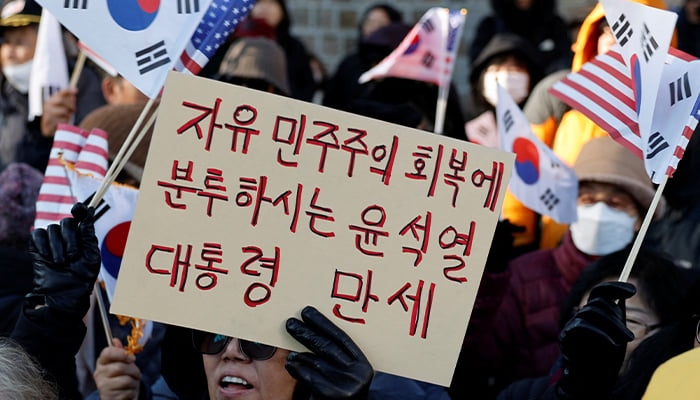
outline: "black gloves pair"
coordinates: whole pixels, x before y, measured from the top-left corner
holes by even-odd
[[[290,375],[311,391],[313,399],[318,400],[344,399],[353,400],[363,400],[368,398],[369,387],[374,374],[373,368],[363,353],[347,334],[339,328],[313,307],[307,306],[301,312],[302,320],[291,318],[287,320],[286,329],[293,337],[313,352],[297,353],[293,352],[287,357],[286,368]]]
[[[51,310],[57,310],[64,314],[82,319],[89,309],[90,303],[89,299],[99,272],[101,263],[99,249],[94,227],[94,208],[89,208],[80,202],[73,206],[71,212],[74,218],[65,218],[59,224],[51,224],[45,229],[37,229],[33,231],[29,251],[34,259],[34,278],[33,289],[29,296],[30,307],[46,306]]]
[[[557,383],[557,394],[560,399],[601,399],[607,397],[614,386],[625,357],[627,343],[634,339],[634,335],[626,326],[624,301],[636,293],[635,287],[631,284],[623,282],[605,282],[594,287],[591,292],[587,304],[576,313],[563,329],[559,338],[563,361],[563,375]]]
[[[94,286],[101,264],[98,244],[94,228],[94,209],[77,202],[71,211],[73,218],[62,219],[60,226],[53,224],[44,229],[38,229],[33,232],[30,252],[34,258],[34,288],[29,297],[30,307],[46,307],[66,315],[82,319],[89,309],[89,298]],[[368,360],[350,337],[314,308],[309,306],[304,308],[301,313],[302,321],[291,317],[286,324],[287,331],[297,340],[313,352],[311,353],[292,353],[287,357],[286,367],[290,374],[311,391],[313,399],[324,400],[338,399],[355,400],[366,400],[374,371]]]

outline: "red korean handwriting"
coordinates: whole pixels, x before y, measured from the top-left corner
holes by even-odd
[[[459,174],[466,170],[467,152],[461,150],[461,156],[458,156],[460,152],[456,149],[452,149],[452,150],[448,166],[451,171],[444,174],[444,182],[448,185],[453,187],[452,206],[455,209],[461,183],[465,182],[465,177]]]
[[[457,261],[457,265],[448,266],[443,269],[443,275],[449,280],[460,283],[466,282],[467,278],[463,276],[456,276],[456,272],[463,270],[465,267],[464,257],[470,256],[476,223],[473,221],[469,223],[469,233],[460,233],[454,226],[449,226],[442,231],[439,237],[439,243],[441,248],[445,250],[456,249],[459,245],[463,249],[461,254],[455,254],[443,255],[444,260],[448,260]]]
[[[427,252],[429,242],[432,213],[427,211],[424,219],[422,215],[418,215],[399,231],[399,236],[406,236],[410,230],[411,235],[420,245],[418,248],[403,246],[401,251],[404,253],[414,254],[415,256],[413,264],[416,268],[421,262],[423,257]],[[420,223],[422,219],[424,223]]]
[[[207,216],[212,217],[213,202],[216,200],[228,202],[229,197],[222,193],[226,193],[227,188],[221,184],[224,182],[222,171],[218,169],[208,168],[206,177],[205,178],[205,190],[199,190],[196,195],[208,198],[207,211]]]
[[[251,138],[260,134],[259,130],[255,129],[251,126],[257,118],[258,112],[256,108],[249,105],[240,105],[235,108],[232,114],[234,124],[216,122],[220,109],[222,98],[216,98],[214,105],[210,107],[185,101],[181,102],[183,106],[201,112],[195,117],[190,119],[177,129],[177,134],[181,135],[193,129],[198,140],[204,139],[204,130],[201,125],[205,125],[206,132],[205,151],[211,151],[214,134],[217,131],[222,131],[224,128],[230,131],[232,136],[231,145],[231,150],[237,153],[240,139],[241,146],[241,153],[248,154]],[[208,127],[206,122],[208,118]]]
[[[193,128],[198,139],[203,139],[203,131],[200,125],[202,123],[209,117],[209,123],[207,128],[205,150],[210,151],[213,134],[215,129],[221,129],[223,125],[221,123],[217,123],[216,121],[222,99],[216,98],[213,106],[209,107],[189,102],[183,101],[182,105],[188,108],[191,108],[202,112],[198,116],[191,119],[177,129],[177,134],[180,135]]]
[[[175,198],[173,198],[173,193],[168,191],[165,192],[165,202],[169,207],[177,209],[186,209],[187,205],[174,200],[182,200],[183,193],[197,193],[200,189],[196,187],[184,185],[179,185],[174,183],[158,180],[157,185],[169,189],[173,189]],[[171,171],[171,179],[174,181],[178,181],[193,182],[192,175],[193,161],[188,161],[185,167],[180,167],[180,162],[174,159]]]
[[[393,136],[391,147],[387,151],[386,145],[382,144],[376,146],[372,149],[371,156],[376,163],[385,163],[380,167],[370,167],[370,172],[381,176],[381,180],[387,187],[390,183],[391,178],[399,141],[397,136]],[[386,163],[383,162],[386,158]]]
[[[314,121],[312,125],[324,128],[323,130],[315,135],[311,138],[307,139],[307,143],[321,147],[321,155],[319,161],[318,170],[321,174],[324,172],[327,155],[329,149],[339,149],[340,147],[339,141],[336,133],[338,130],[338,125],[322,121]]]
[[[300,152],[300,147],[303,139],[306,122],[306,115],[302,114],[298,120],[293,118],[277,116],[275,122],[275,126],[273,132],[273,141],[277,143],[293,146],[292,155],[296,157]],[[281,165],[287,167],[297,167],[299,162],[284,160],[283,155],[282,148],[279,148],[277,154],[277,162]]]
[[[225,123],[224,127],[232,132],[231,150],[236,153],[238,149],[238,140],[240,134],[242,141],[241,154],[247,154],[252,136],[257,136],[260,134],[259,130],[249,127],[256,121],[258,114],[257,109],[248,105],[240,105],[234,110],[233,114],[234,124]]]
[[[171,208],[183,210],[187,209],[187,204],[182,202],[184,193],[189,193],[208,198],[206,210],[207,216],[213,217],[213,205],[215,200],[220,201],[228,202],[229,198],[226,194],[227,188],[223,185],[224,181],[223,174],[221,170],[213,168],[207,168],[204,180],[204,189],[199,187],[181,184],[176,183],[179,181],[193,182],[193,169],[194,163],[189,160],[183,168],[178,160],[174,160],[171,172],[171,181],[157,180],[158,186],[165,188],[165,203]]]
[[[253,204],[254,208],[253,214],[251,220],[251,225],[255,226],[258,224],[262,205],[266,203],[274,207],[282,205],[282,210],[286,216],[291,216],[290,229],[292,232],[296,232],[296,228],[298,221],[300,208],[300,204],[303,188],[301,184],[297,184],[296,196],[292,190],[286,190],[273,199],[265,195],[268,179],[266,176],[260,176],[259,179],[242,177],[240,179],[240,187],[241,191],[236,195],[236,204],[241,207],[247,207]],[[290,198],[292,198],[294,209],[290,211]],[[255,195],[254,199],[250,192],[251,190]]]
[[[381,257],[385,256],[383,252],[369,249],[369,246],[376,247],[378,242],[378,237],[389,237],[388,231],[377,229],[383,227],[386,220],[386,213],[383,207],[378,205],[372,205],[365,208],[361,214],[361,218],[365,226],[355,225],[349,225],[349,229],[360,232],[355,236],[355,248],[367,256]],[[363,246],[363,244],[368,246]]]
[[[436,284],[432,282],[424,295],[425,282],[421,279],[415,287],[415,293],[408,291],[414,286],[409,281],[387,299],[387,303],[391,306],[393,303],[398,302],[405,312],[411,312],[409,330],[409,335],[414,336],[419,332],[419,336],[424,339],[427,338],[430,316]],[[413,303],[409,309],[408,302]],[[425,309],[421,312],[421,306]],[[420,324],[420,332],[418,330]]]
[[[272,292],[272,288],[275,287],[278,278],[280,258],[280,248],[275,246],[274,257],[265,257],[261,248],[254,246],[248,246],[242,248],[243,253],[249,253],[254,255],[243,262],[240,269],[243,274],[257,277],[261,276],[263,269],[269,270],[270,278],[265,282],[255,282],[248,286],[244,295],[244,303],[249,307],[253,308],[264,304],[270,300]]]
[[[366,278],[362,275],[348,272],[344,272],[336,269],[335,272],[331,298],[344,300],[353,303],[358,303],[362,299],[362,305],[360,309],[362,313],[367,313],[369,301],[378,302],[379,298],[371,292],[371,287],[373,274],[373,270],[368,270]],[[365,319],[358,317],[352,317],[341,312],[341,304],[337,303],[333,306],[333,314],[337,317],[352,323],[365,324]],[[345,284],[342,282],[351,282]]]
[[[367,135],[367,131],[352,128],[348,128],[348,132],[355,134],[344,141],[342,147],[341,145],[342,150],[347,151],[350,155],[347,172],[347,177],[353,177],[356,158],[357,154],[364,155],[368,155],[369,153],[367,144],[363,140]]]
[[[326,238],[330,238],[335,236],[335,233],[331,231],[324,231],[316,225],[319,219],[320,220],[332,222],[336,220],[333,216],[333,209],[317,204],[320,193],[320,188],[316,187],[313,194],[310,205],[311,211],[306,211],[306,213],[309,217],[309,227],[310,231],[319,236]]]
[[[489,176],[488,174],[480,169],[476,170],[472,175],[472,182],[475,186],[481,188],[488,180],[489,184],[489,190],[483,207],[488,209],[493,212],[501,189],[501,183],[504,171],[504,163],[494,161],[492,170]]]
[[[192,244],[178,244],[174,247],[152,244],[146,257],[145,264],[147,271],[153,274],[170,276],[169,287],[177,287],[177,291],[184,292],[188,277],[188,271],[192,264],[191,259],[193,248]],[[202,247],[200,257],[203,264],[194,263],[194,269],[204,271],[195,278],[195,286],[201,290],[211,290],[218,284],[218,274],[228,275],[228,270],[219,266],[223,260],[223,251],[220,243],[205,242]]]
[[[427,197],[434,197],[436,185],[439,175],[443,150],[443,145],[438,145],[436,153],[433,158],[433,146],[417,146],[417,150],[412,153],[414,160],[413,164],[414,170],[405,173],[405,176],[410,179],[417,180],[430,180],[430,184],[427,193]],[[428,163],[431,159],[433,164],[430,178],[427,173]]]

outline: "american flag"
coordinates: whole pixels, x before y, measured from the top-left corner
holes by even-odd
[[[228,38],[241,20],[245,18],[254,5],[256,0],[214,0],[209,7],[191,39],[174,67],[174,70],[197,75],[212,57],[217,50]]]
[[[631,76],[631,69],[626,64],[618,46],[583,65],[580,71],[570,74],[551,88],[549,92],[582,113],[606,131],[613,138],[644,161],[650,176],[655,183],[659,183],[664,174],[672,175],[697,124],[698,93],[683,93],[685,102],[678,102],[669,88],[676,84],[676,76],[698,70],[698,62],[694,62],[695,58],[671,47],[665,62],[663,75],[658,90],[652,122],[652,131],[647,144],[642,140],[635,96],[634,82]],[[667,147],[666,154],[659,154]]]
[[[55,135],[50,157],[36,205],[35,228],[43,228],[64,218],[71,216],[71,209],[74,203],[84,199],[77,199],[73,192],[68,177],[68,169],[74,169],[83,174],[88,174],[98,178],[103,178],[108,168],[107,137],[105,132],[95,128],[92,132],[73,126],[65,124],[59,124]]]
[[[71,216],[71,208],[78,201],[86,203],[99,187],[108,167],[108,150],[107,133],[96,128],[89,131],[67,124],[59,124],[55,135],[49,163],[45,172],[36,207],[35,228],[44,228],[50,224],[58,223],[62,219]],[[95,231],[102,256],[102,265],[98,279],[103,283],[110,302],[112,299],[128,230],[120,229],[131,220],[138,196],[138,190],[127,185],[111,185],[102,201],[95,209]],[[138,341],[142,346],[148,340],[152,326],[152,322],[144,322],[144,337]]]
[[[637,118],[633,83],[626,65],[619,51],[612,50],[607,53],[598,56],[584,65],[578,72],[569,74],[550,89],[550,93],[585,115],[606,131],[612,137],[640,158],[643,158],[642,146]]]

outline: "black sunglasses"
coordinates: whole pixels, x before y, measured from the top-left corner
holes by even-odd
[[[229,336],[194,330],[192,331],[192,339],[194,348],[203,354],[214,355],[221,353],[228,345],[233,338]],[[266,360],[272,357],[275,353],[277,349],[276,347],[243,339],[238,339],[239,349],[243,355],[252,360]]]

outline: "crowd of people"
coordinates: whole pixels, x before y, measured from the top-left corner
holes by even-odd
[[[696,348],[700,343],[700,183],[693,172],[699,158],[697,134],[692,137],[675,174],[666,187],[627,283],[617,281],[657,190],[640,159],[610,137],[604,129],[547,92],[551,85],[616,44],[599,3],[574,28],[558,14],[556,0],[491,0],[492,13],[479,22],[469,50],[469,74],[451,79],[468,81],[471,92],[465,99],[450,87],[443,135],[489,147],[499,147],[495,111],[499,82],[524,111],[535,133],[578,176],[577,221],[564,226],[530,209],[507,193],[451,385],[443,387],[375,371],[363,351],[343,330],[312,305],[286,321],[286,331],[309,351],[295,352],[253,341],[156,322],[145,349],[135,356],[126,346],[128,332],[114,315],[107,322],[114,335],[110,344],[100,335],[102,321],[93,297],[105,289],[94,285],[100,268],[100,253],[94,226],[95,210],[80,202],[73,205],[72,216],[45,228],[32,229],[38,197],[57,125],[70,123],[88,130],[98,128],[107,131],[111,161],[149,99],[123,77],[109,75],[90,62],[82,68],[76,87],[60,90],[44,99],[42,115],[28,120],[28,89],[42,8],[33,0],[4,0],[0,9],[0,312],[0,397],[15,399],[257,399],[262,400],[363,399],[691,399],[700,394],[691,374],[700,362]],[[438,89],[435,84],[394,77],[358,84],[358,77],[397,48],[414,23],[401,12],[400,4],[378,3],[366,8],[359,19],[356,47],[330,72],[293,32],[289,9],[284,0],[260,0],[199,74],[205,77],[423,130],[432,135]],[[671,45],[700,58],[700,0],[684,0]],[[118,182],[137,188],[145,169],[151,131],[117,177]],[[63,31],[69,70],[76,66],[76,38]],[[663,0],[632,0],[645,5],[668,10]]]

